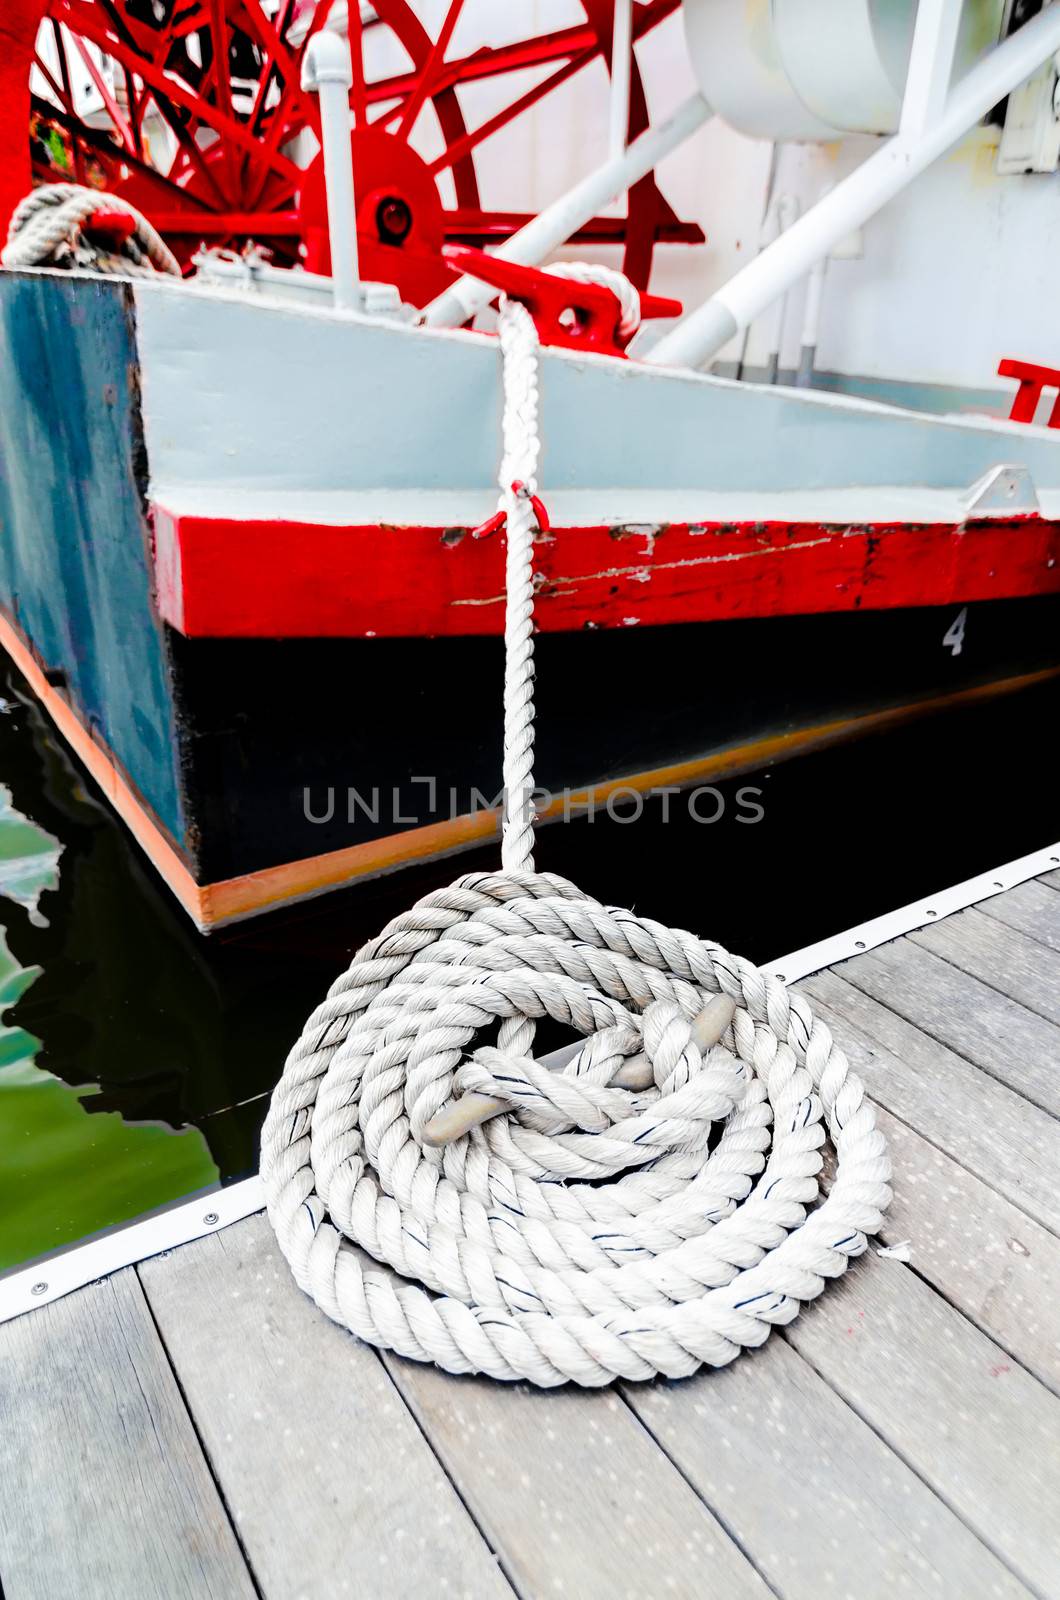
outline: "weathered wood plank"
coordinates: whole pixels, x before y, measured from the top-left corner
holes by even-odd
[[[743,1356],[723,1371],[702,1374],[684,1383],[628,1387],[628,1402],[743,1546],[754,1553],[769,1583],[782,1600],[824,1600],[830,1596],[857,1596],[859,1600],[892,1600],[896,1594],[1026,1596],[1029,1592],[778,1334],[760,1351]]]
[[[894,1171],[894,1198],[880,1234],[887,1245],[909,1239],[915,1271],[939,1289],[946,1298],[1060,1395],[1060,1242],[1057,1238],[881,1107],[877,1107],[878,1124],[886,1137]]]
[[[329,1321],[297,1288],[262,1215],[142,1265],[144,1287],[266,1600],[336,1600],[345,1594],[382,1600],[446,1593],[491,1600],[512,1594],[493,1557],[388,1377],[377,1354]]]
[[[712,1600],[766,1600],[769,1591],[758,1574],[616,1393],[563,1390],[546,1392],[474,1378],[456,1380],[440,1372],[388,1357],[388,1366],[519,1591],[530,1600],[557,1594],[583,1600],[672,1596],[698,1600],[709,1590]]]
[[[1060,1234],[1060,1201],[1055,1176],[1060,1167],[1060,1123],[940,1044],[869,996],[830,972],[817,975],[802,986],[833,1031],[874,1100],[920,1132],[927,1139],[1054,1233]]]
[[[1056,890],[1060,890],[1060,868],[1043,875],[1036,880]]]
[[[1060,1114],[1060,1028],[904,937],[837,965],[835,973],[932,1037],[1055,1116]]]
[[[1014,1001],[1055,1024],[1060,1022],[1060,959],[1041,944],[1014,929],[982,914],[974,906],[947,918],[935,926],[922,928],[909,935],[910,940]]]
[[[253,1600],[255,1590],[134,1273],[130,1268],[0,1328],[0,1567],[6,1600],[112,1600],[118,1596],[154,1600]]]
[[[1060,1450],[1060,1401],[905,1266],[872,1255],[856,1265],[787,1329],[792,1344],[863,1418],[1028,1586],[1047,1596],[1060,1595]]]
[[[977,910],[983,914],[1023,933],[1056,953],[1060,953],[1060,899],[1055,890],[1037,880],[1030,880],[1003,894],[995,896],[980,903]]]

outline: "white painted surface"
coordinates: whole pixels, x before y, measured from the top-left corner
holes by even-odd
[[[819,366],[834,372],[978,388],[997,386],[999,401],[1006,410],[1014,385],[995,376],[1000,359],[1010,356],[1060,366],[1060,325],[1047,308],[1053,289],[1052,258],[1060,243],[1060,207],[1055,177],[998,177],[994,171],[999,131],[980,127],[866,226],[863,258],[831,261],[819,343]],[[810,190],[826,172],[838,177],[864,153],[848,147],[839,152],[790,148],[781,155],[782,182],[798,191]]]
[[[671,329],[648,358],[671,364],[699,365],[713,358],[720,346],[717,330],[719,309],[742,330],[851,231],[869,221],[970,130],[1000,101],[1060,48],[1060,8],[1048,7],[987,53],[950,90],[940,114],[911,133],[899,131],[838,182],[785,233],[725,285],[719,293]],[[941,240],[937,227],[931,231],[936,247]],[[930,29],[925,34],[925,49],[932,45]]]
[[[154,498],[162,499],[186,486],[220,485],[249,490],[492,490],[496,481],[500,419],[499,347],[489,335],[414,328],[306,308],[276,307],[176,283],[139,280],[135,287],[145,435]],[[643,490],[778,491],[888,486],[964,490],[1000,461],[1027,466],[1039,491],[1060,486],[1060,432],[970,417],[934,417],[829,394],[742,384],[700,374],[668,372],[631,362],[551,350],[542,356],[543,479],[548,493],[604,487],[615,492],[618,518],[626,492]]]
[[[956,525],[969,510],[966,496],[953,490],[885,486],[868,488],[790,490],[781,492],[596,488],[548,492],[549,519],[557,528],[644,526],[646,536],[658,524],[794,521],[835,525],[912,523]],[[172,515],[249,521],[306,523],[319,526],[475,527],[496,510],[497,492],[494,488],[319,490],[308,487],[284,491],[218,484],[159,485],[152,502]],[[1045,518],[1060,520],[1060,487],[1042,494],[1038,508]],[[1014,507],[1002,497],[991,506],[976,510],[976,516],[1011,517]]]
[[[998,130],[981,127],[866,226],[863,256],[830,263],[817,364],[820,370],[904,382],[920,382],[996,392],[998,408],[1005,414],[1012,386],[996,378],[998,360],[1009,355],[1060,366],[1060,325],[1053,313],[1053,267],[1060,241],[1056,176],[998,177],[995,173]],[[695,306],[717,291],[754,254],[767,198],[772,145],[715,118],[656,168],[660,187],[680,217],[700,222],[708,236],[705,247],[665,246],[657,248],[651,288]],[[476,150],[476,163],[485,204],[538,211],[607,158],[608,73],[598,62]],[[576,0],[513,0],[505,7],[468,3],[451,45],[451,55],[585,20]],[[666,118],[697,86],[685,41],[682,15],[675,14],[635,46],[654,124]],[[775,191],[789,190],[806,209],[828,181],[837,181],[875,148],[875,139],[857,136],[839,145],[787,145],[780,150]],[[462,88],[461,100],[469,126],[477,125],[546,73],[540,69]],[[399,70],[404,59],[383,28],[365,35],[382,71]],[[795,290],[780,365],[797,367],[802,285]],[[968,57],[989,43],[991,9],[978,5],[968,12],[975,24],[962,48]],[[768,316],[752,329],[746,360],[752,369],[765,365]],[[447,0],[417,0],[417,12],[433,30],[444,14]],[[429,110],[417,125],[417,143],[427,151],[440,148]],[[618,264],[617,249],[580,247],[560,253]],[[738,340],[718,353],[723,362],[739,358]]]
[[[1053,312],[1060,217],[1055,176],[996,176],[998,131],[981,127],[866,226],[863,255],[829,266],[817,368],[856,377],[936,384],[996,393],[998,409],[1006,410],[1012,387],[996,378],[998,359],[1013,355],[1060,366],[1060,325]],[[714,293],[754,255],[768,195],[772,145],[716,118],[657,165],[658,184],[680,217],[701,222],[709,241],[702,247],[664,246],[656,249],[652,288],[696,306]],[[599,60],[475,149],[475,163],[484,206],[537,212],[607,160],[610,75]],[[448,51],[449,58],[585,22],[578,0],[467,0]],[[698,88],[677,12],[634,47],[655,126]],[[824,182],[840,180],[876,143],[857,136],[839,145],[787,145],[780,151],[775,192],[788,189],[806,209],[818,196]],[[476,127],[555,69],[546,67],[463,85],[458,93],[468,127]],[[408,58],[386,27],[369,27],[364,36],[369,79],[405,70]],[[987,46],[1001,0],[977,0],[966,9],[964,58]],[[780,366],[797,367],[803,285],[794,288]],[[441,138],[430,106],[418,118],[412,143],[427,157],[441,153]],[[751,330],[746,359],[751,370],[764,364],[770,334],[766,315]],[[852,76],[821,47],[807,58],[848,94]],[[881,14],[881,0],[842,0],[844,27],[862,26],[866,12]],[[448,0],[415,0],[416,13],[434,37],[448,8]],[[689,16],[719,4],[738,19],[746,8],[736,0],[685,0]],[[618,249],[580,246],[560,253],[618,264]],[[738,339],[718,353],[723,362],[740,358]],[[791,15],[806,7],[808,0],[790,0]],[[655,336],[650,329],[639,340],[642,352]]]

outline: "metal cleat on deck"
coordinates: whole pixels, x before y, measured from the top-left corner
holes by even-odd
[[[543,344],[621,357],[643,319],[680,316],[682,302],[640,291],[636,312],[631,316],[619,293],[602,281],[586,281],[570,274],[568,263],[559,263],[554,271],[523,265],[470,246],[458,244],[445,246],[442,255],[455,274],[466,274],[491,285],[528,308]],[[621,278],[607,269],[592,269],[602,278]],[[638,293],[627,284],[635,297]]]
[[[90,238],[103,244],[108,248],[118,252],[136,232],[137,224],[135,217],[126,210],[116,208],[97,211],[86,219],[82,229]]]

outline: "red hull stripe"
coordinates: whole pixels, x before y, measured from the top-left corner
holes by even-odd
[[[535,619],[543,632],[958,603],[1060,592],[1060,523],[1028,516],[963,523],[836,525],[818,523],[744,522],[556,528],[537,542],[538,598]],[[346,637],[497,634],[503,627],[503,535],[476,541],[465,528],[330,525],[240,520],[174,513],[154,505],[157,598],[164,619],[190,637]]]

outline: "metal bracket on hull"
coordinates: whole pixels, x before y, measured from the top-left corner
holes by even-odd
[[[1028,469],[1023,465],[1005,463],[992,467],[968,489],[965,501],[969,517],[1008,516],[1024,514],[1035,515],[1040,514],[1040,505],[1033,479]]]

